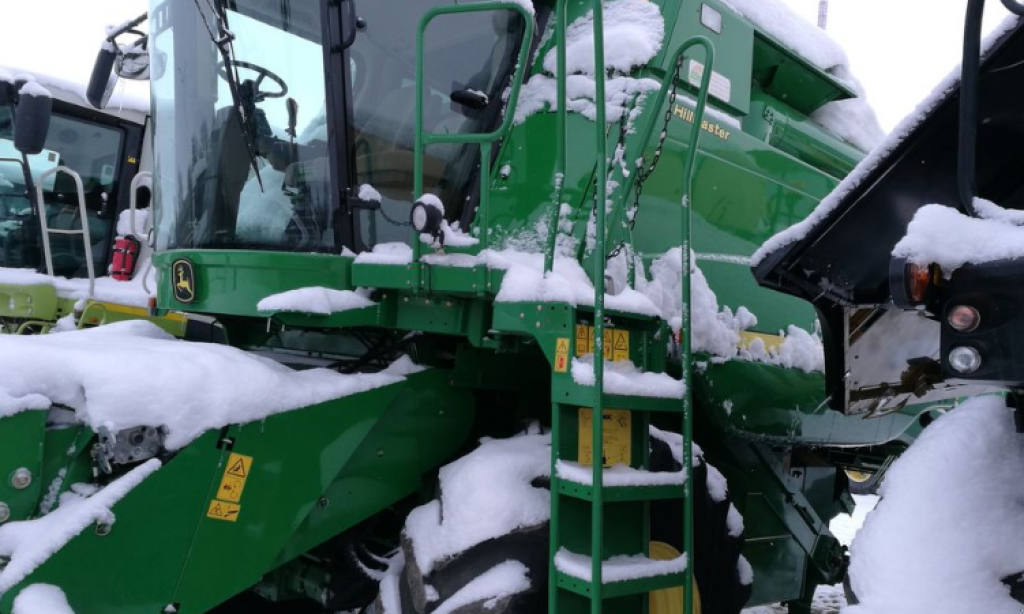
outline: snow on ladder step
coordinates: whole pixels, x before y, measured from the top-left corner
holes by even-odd
[[[603,487],[683,486],[686,480],[686,470],[653,472],[618,464],[603,471]],[[587,486],[593,486],[593,472],[592,467],[575,462],[558,459],[556,463],[556,473],[558,478]]]
[[[684,573],[687,566],[687,556],[683,554],[678,557],[664,561],[654,560],[642,555],[626,555],[614,556],[602,562],[601,571],[603,585]],[[555,565],[557,570],[566,575],[584,582],[592,582],[592,559],[588,556],[571,552],[563,547],[555,555]]]
[[[605,359],[603,393],[629,396],[671,399],[682,399],[685,393],[685,385],[681,380],[677,380],[665,373],[642,372],[632,362],[626,361],[610,362]],[[579,385],[593,387],[595,383],[593,355],[589,355],[573,360],[571,372],[574,382]]]

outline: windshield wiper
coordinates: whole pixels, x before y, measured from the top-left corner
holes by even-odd
[[[255,143],[249,128],[250,119],[243,101],[234,62],[233,51],[233,43],[235,36],[228,27],[227,17],[222,4],[219,10],[211,0],[206,0],[207,4],[213,12],[217,24],[218,32],[216,33],[211,29],[198,0],[194,0],[196,7],[200,14],[211,40],[221,55],[233,105],[238,114],[243,136],[251,167],[255,173],[261,192],[264,188],[258,163],[258,156]]]

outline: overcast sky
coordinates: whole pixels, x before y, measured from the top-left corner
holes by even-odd
[[[967,0],[830,0],[828,30],[847,50],[853,70],[863,84],[884,128],[888,131],[958,63],[961,50],[962,24]],[[146,10],[146,0],[1,0],[3,4],[3,32],[0,36],[0,64],[45,72],[62,78],[87,80],[105,25],[121,22]],[[783,0],[809,21],[816,22],[819,0]],[[985,31],[993,29],[1007,14],[1001,3],[990,0],[987,4]]]

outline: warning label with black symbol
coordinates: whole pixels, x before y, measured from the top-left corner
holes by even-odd
[[[235,522],[241,510],[240,501],[253,464],[253,457],[231,452],[215,498],[211,501],[207,516],[214,519]]]

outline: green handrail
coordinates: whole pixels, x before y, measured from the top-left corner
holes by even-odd
[[[535,28],[534,15],[523,6],[513,2],[503,2],[499,0],[462,5],[439,6],[430,10],[421,18],[417,35],[416,79],[416,102],[415,106],[416,126],[414,149],[414,199],[423,196],[423,159],[426,146],[434,144],[479,144],[481,153],[480,201],[478,211],[477,226],[483,229],[480,239],[481,248],[487,246],[488,237],[486,232],[489,213],[490,178],[492,173],[490,158],[493,144],[507,134],[513,123],[520,89],[524,79]],[[445,134],[425,133],[423,125],[424,66],[424,41],[426,29],[437,16],[476,12],[491,12],[500,10],[513,10],[521,15],[525,24],[512,85],[502,123],[496,130],[486,133],[464,134]],[[422,245],[417,232],[413,230],[413,263],[416,291],[422,283]]]
[[[566,75],[567,65],[566,39],[567,19],[567,7],[566,0],[557,0],[555,8],[555,24],[557,105],[556,112],[556,171],[554,179],[552,210],[550,215],[547,242],[545,254],[545,274],[551,272],[553,268],[558,235],[562,200],[567,164],[567,79]]]
[[[606,95],[603,20],[603,0],[593,0],[593,21],[596,124],[596,165],[597,169],[596,204],[596,234],[593,283],[595,288],[594,305],[594,347],[593,358],[595,383],[592,416],[592,478],[593,486],[591,529],[591,549],[592,579],[591,614],[601,614],[603,587],[602,567],[603,557],[603,428],[604,320],[605,276],[606,261],[605,235],[607,188]],[[560,100],[560,107],[566,106],[564,100]],[[559,75],[559,79],[566,79],[564,73]]]
[[[693,571],[694,567],[693,530],[692,446],[693,430],[692,385],[692,327],[690,258],[691,248],[691,198],[693,175],[699,141],[702,130],[701,126],[706,106],[709,87],[714,65],[714,49],[710,40],[702,36],[696,36],[687,40],[676,53],[672,66],[678,66],[687,51],[697,45],[704,49],[706,62],[701,81],[695,113],[688,141],[688,148],[683,176],[683,186],[681,203],[683,210],[681,229],[682,287],[681,359],[684,389],[683,406],[683,465],[688,473],[684,486],[684,516],[683,538],[687,563],[684,574],[684,614],[693,614]],[[668,79],[659,93],[659,108],[665,97]]]

